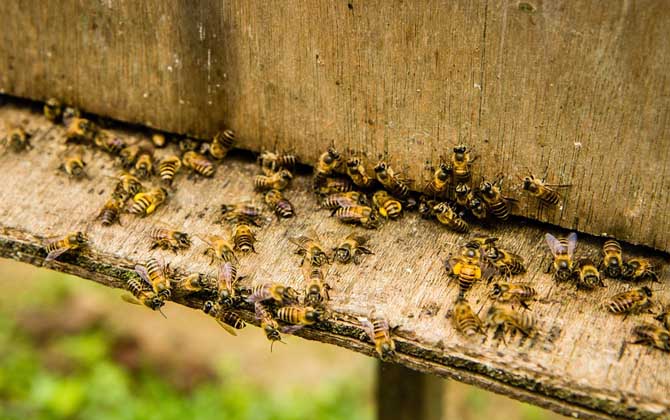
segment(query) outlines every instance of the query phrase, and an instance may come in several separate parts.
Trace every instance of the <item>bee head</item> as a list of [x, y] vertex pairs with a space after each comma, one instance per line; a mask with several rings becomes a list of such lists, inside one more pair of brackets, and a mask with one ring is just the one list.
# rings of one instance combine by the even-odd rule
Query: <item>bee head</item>
[[480, 187], [480, 191], [484, 193], [488, 193], [491, 192], [492, 188], [492, 184], [490, 182], [486, 181], [485, 181], [481, 183]]
[[190, 239], [187, 233], [181, 232], [175, 232], [174, 237], [177, 242], [182, 246], [189, 246], [191, 243]]
[[377, 173], [382, 173], [386, 172], [387, 168], [387, 164], [385, 162], [381, 161], [374, 167], [374, 171]]
[[279, 331], [272, 325], [268, 324], [266, 324], [264, 328], [264, 331], [268, 340], [274, 341], [278, 341], [282, 339], [281, 338]]
[[209, 300], [205, 302], [203, 307], [203, 311], [208, 314], [213, 310], [214, 306], [214, 302], [210, 300]]
[[346, 163], [349, 168], [356, 168], [360, 163], [360, 159], [356, 157], [354, 157], [349, 159], [348, 158], [347, 163]]
[[567, 260], [561, 260], [558, 264], [559, 271], [560, 270], [568, 270], [569, 268], [569, 264]]
[[86, 234], [82, 232], [77, 232], [75, 235], [75, 242], [79, 245], [84, 245], [88, 243], [88, 238]]
[[470, 190], [470, 189], [467, 184], [462, 183], [458, 183], [455, 189], [455, 192], [460, 195], [466, 195]]
[[529, 177], [525, 177], [523, 181], [523, 189], [529, 191], [533, 192], [537, 191], [537, 186], [533, 183], [531, 178]]
[[502, 289], [503, 289], [500, 283], [494, 283], [493, 288], [491, 294], [492, 297], [497, 297], [501, 295], [503, 291]]
[[147, 305], [150, 309], [155, 310], [159, 310], [165, 304], [164, 300], [157, 296], [153, 297], [147, 301]]
[[326, 159], [330, 158], [330, 161], [325, 163], [331, 163], [336, 160], [339, 160], [341, 156], [340, 155], [338, 151], [333, 147], [329, 147], [327, 151], [328, 155], [327, 155]]
[[338, 262], [345, 263], [350, 260], [351, 256], [350, 250], [347, 248], [335, 248], [335, 256]]
[[385, 360], [395, 354], [395, 346], [392, 341], [388, 342], [386, 341], [382, 343], [381, 343], [379, 347], [380, 359]]

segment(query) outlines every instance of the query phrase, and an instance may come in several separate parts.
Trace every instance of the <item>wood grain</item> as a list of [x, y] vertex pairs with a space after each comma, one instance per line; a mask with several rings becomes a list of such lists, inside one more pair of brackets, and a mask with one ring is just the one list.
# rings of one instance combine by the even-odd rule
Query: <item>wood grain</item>
[[[371, 355], [375, 354], [356, 319], [375, 309], [389, 318], [392, 326], [400, 326], [396, 338], [399, 354], [393, 361], [417, 370], [473, 384], [566, 414], [589, 418], [669, 418], [670, 356], [639, 346], [627, 346], [620, 359], [619, 351], [631, 328], [642, 318], [650, 320], [650, 315], [622, 319], [604, 312], [599, 303], [609, 295], [631, 287], [621, 282], [607, 281], [608, 287], [589, 293], [576, 291], [571, 285], [557, 285], [544, 270], [550, 258], [543, 242], [544, 229], [518, 220], [491, 230], [476, 229], [500, 237], [503, 245], [525, 257], [530, 271], [518, 281], [532, 282], [541, 299], [531, 305], [534, 314], [540, 319], [544, 332], [559, 331], [553, 343], [542, 340], [520, 344], [517, 338], [504, 344], [490, 336], [469, 342], [455, 332], [446, 316], [459, 288], [444, 275], [443, 261], [467, 239], [411, 214], [399, 222], [388, 223], [372, 234], [370, 246], [376, 254], [365, 257], [361, 265], [333, 265], [328, 272], [336, 318], [322, 325], [300, 331], [299, 335]], [[188, 253], [176, 256], [161, 252], [149, 253], [147, 234], [153, 224], [161, 222], [194, 234], [225, 233], [228, 228], [215, 222], [220, 204], [254, 197], [250, 177], [259, 171], [255, 164], [236, 157], [225, 161], [212, 180], [190, 179], [180, 173], [167, 205], [145, 220], [126, 215], [121, 226], [104, 227], [93, 220], [113, 188], [118, 168], [106, 154], [87, 149], [91, 180], [72, 181], [56, 170], [64, 151], [62, 127], [52, 125], [36, 112], [10, 105], [0, 108], [0, 139], [9, 125], [21, 122], [34, 134], [32, 150], [20, 155], [6, 154], [0, 158], [0, 173], [6, 174], [0, 194], [0, 256], [43, 265], [45, 239], [74, 230], [87, 230], [91, 239], [91, 250], [44, 266], [119, 288], [132, 273], [132, 267], [153, 255], [186, 272], [216, 273], [202, 253], [205, 245], [197, 241]], [[297, 207], [298, 218], [279, 221], [268, 215], [269, 225], [258, 231], [258, 254], [243, 258], [240, 272], [247, 275], [250, 283], [278, 281], [301, 289], [303, 281], [289, 237], [314, 229], [329, 248], [356, 228], [339, 224], [324, 211], [319, 209], [309, 191], [310, 178], [299, 175], [287, 195]], [[486, 284], [477, 284], [468, 298], [482, 317], [490, 304]], [[581, 238], [577, 253], [597, 256], [600, 240]], [[666, 273], [662, 272], [663, 283], [653, 286], [661, 302], [670, 300]], [[199, 309], [203, 301], [175, 292], [175, 301]], [[127, 141], [137, 141], [145, 136], [135, 131], [118, 131]], [[243, 308], [240, 314], [253, 323], [251, 308]], [[626, 252], [636, 256], [642, 251], [626, 246]], [[650, 255], [659, 263], [668, 263], [656, 255]]]
[[509, 175], [510, 194], [521, 197], [516, 176], [529, 170], [553, 183], [573, 184], [561, 210], [539, 212], [535, 202], [523, 199], [519, 214], [596, 235], [606, 235], [670, 251], [670, 108], [670, 85], [667, 81], [670, 51], [665, 29], [670, 25], [670, 10], [662, 0], [595, 2], [585, 0], [531, 1], [423, 1], [420, 5], [401, 1], [286, 1], [272, 8], [261, 2], [200, 0], [195, 2], [106, 0], [98, 2], [22, 0], [0, 3], [0, 92], [42, 100], [55, 95], [92, 112], [180, 133], [209, 136], [225, 124], [238, 132], [242, 148], [291, 150], [310, 163], [332, 142], [340, 148], [363, 154], [373, 161], [385, 157], [423, 186], [433, 166], [458, 142], [470, 143], [481, 157], [475, 173], [490, 178], [501, 172]]

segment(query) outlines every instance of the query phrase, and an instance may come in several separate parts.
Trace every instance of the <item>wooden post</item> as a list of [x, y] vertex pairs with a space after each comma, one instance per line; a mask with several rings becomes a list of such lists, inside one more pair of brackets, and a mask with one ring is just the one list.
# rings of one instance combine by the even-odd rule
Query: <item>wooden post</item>
[[444, 386], [445, 380], [435, 376], [422, 373], [399, 365], [379, 362], [377, 366], [377, 419], [382, 420], [441, 420], [443, 411]]

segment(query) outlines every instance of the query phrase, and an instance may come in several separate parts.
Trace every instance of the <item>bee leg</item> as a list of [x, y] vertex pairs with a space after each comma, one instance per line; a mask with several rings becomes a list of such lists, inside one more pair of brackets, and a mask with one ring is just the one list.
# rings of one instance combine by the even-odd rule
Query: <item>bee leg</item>
[[520, 300], [519, 302], [522, 307], [527, 310], [531, 310], [529, 306], [526, 301]]
[[551, 273], [551, 272], [553, 265], [553, 261], [550, 261], [550, 262], [546, 270], [545, 269], [545, 274], [547, 274]]

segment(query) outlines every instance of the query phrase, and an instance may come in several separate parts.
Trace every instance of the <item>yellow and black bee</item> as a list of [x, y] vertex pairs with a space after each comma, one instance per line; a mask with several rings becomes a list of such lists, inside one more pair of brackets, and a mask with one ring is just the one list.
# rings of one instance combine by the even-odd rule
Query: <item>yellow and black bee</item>
[[154, 258], [149, 258], [144, 265], [135, 265], [135, 271], [140, 277], [144, 281], [151, 287], [155, 294], [164, 299], [169, 299], [171, 295], [171, 284], [169, 276], [166, 273], [169, 267], [165, 266]]
[[318, 194], [323, 195], [328, 195], [336, 193], [340, 193], [352, 191], [355, 185], [347, 178], [335, 177], [328, 177], [320, 184], [316, 190]]
[[158, 169], [161, 180], [165, 185], [171, 186], [174, 180], [175, 175], [178, 173], [182, 166], [181, 159], [175, 155], [171, 155], [161, 160]]
[[299, 248], [294, 252], [303, 257], [300, 264], [302, 266], [306, 259], [310, 265], [317, 266], [321, 266], [325, 264], [329, 264], [330, 260], [316, 233], [311, 233], [311, 237], [303, 235], [289, 238], [289, 241]]
[[558, 206], [561, 201], [561, 196], [553, 188], [562, 188], [572, 186], [569, 184], [546, 184], [543, 179], [536, 178], [532, 175], [526, 176], [523, 181], [523, 189], [537, 198], [543, 205], [550, 206]]
[[81, 112], [78, 108], [69, 106], [67, 106], [63, 109], [62, 116], [62, 120], [63, 124], [67, 127], [72, 120], [76, 118], [80, 118], [81, 116]]
[[320, 156], [314, 171], [314, 175], [313, 186], [316, 191], [324, 184], [328, 177], [334, 173], [340, 166], [342, 162], [342, 158], [339, 152], [333, 147], [329, 147], [326, 152], [325, 152]]
[[642, 344], [662, 350], [666, 352], [670, 352], [670, 331], [657, 325], [647, 324], [642, 324], [633, 328], [632, 333], [635, 337], [635, 338], [632, 344]]
[[485, 258], [496, 266], [501, 273], [508, 277], [514, 275], [522, 274], [526, 272], [526, 268], [522, 257], [518, 255], [496, 246], [489, 244], [484, 246], [483, 250]]
[[264, 151], [258, 156], [258, 161], [264, 174], [268, 176], [282, 169], [293, 169], [297, 163], [297, 156], [290, 154], [279, 154], [268, 151]]
[[202, 291], [208, 288], [209, 284], [206, 276], [200, 273], [194, 273], [181, 278], [178, 282], [179, 288], [188, 293], [197, 293]]
[[65, 136], [67, 142], [75, 142], [87, 144], [93, 144], [98, 132], [98, 128], [94, 122], [84, 118], [76, 117], [68, 120]]
[[374, 311], [367, 317], [359, 317], [358, 319], [366, 333], [375, 346], [375, 350], [380, 357], [381, 360], [384, 361], [394, 356], [396, 349], [395, 343], [391, 336], [391, 329], [388, 322], [385, 318], [376, 315]]
[[177, 253], [178, 251], [188, 249], [191, 245], [191, 240], [188, 233], [182, 232], [164, 227], [153, 227], [149, 232], [149, 237], [151, 241], [151, 250], [158, 248], [165, 250], [169, 250]]
[[57, 123], [59, 122], [62, 116], [63, 111], [61, 102], [55, 98], [49, 98], [45, 103], [43, 108], [43, 112], [46, 118], [52, 122]]
[[289, 184], [293, 177], [292, 173], [286, 169], [281, 169], [281, 170], [269, 176], [262, 175], [258, 175], [254, 177], [253, 183], [256, 190], [261, 191], [266, 191], [272, 189], [280, 190], [284, 190]]
[[129, 213], [138, 215], [147, 216], [153, 213], [160, 205], [164, 203], [168, 196], [168, 193], [166, 189], [161, 187], [162, 188], [157, 188], [144, 192], [137, 193], [133, 198], [133, 204]]
[[554, 278], [559, 281], [567, 281], [572, 277], [574, 264], [573, 259], [574, 252], [577, 244], [577, 235], [575, 232], [571, 232], [567, 238], [558, 239], [548, 233], [544, 236], [547, 243], [554, 258], [548, 267], [546, 273], [554, 272]]
[[239, 296], [237, 287], [238, 277], [237, 266], [231, 261], [225, 261], [220, 265], [217, 280], [218, 301], [220, 305], [227, 306], [227, 307], [232, 306], [237, 302]]
[[433, 210], [438, 203], [436, 200], [428, 199], [424, 196], [421, 196], [419, 201], [418, 212], [423, 219], [432, 219], [436, 216]]
[[71, 177], [76, 179], [89, 178], [85, 170], [86, 164], [80, 154], [67, 156], [58, 168]]
[[119, 153], [119, 158], [122, 166], [127, 169], [133, 168], [139, 156], [142, 151], [142, 149], [139, 145], [135, 144], [133, 145], [129, 145], [123, 148]]
[[470, 229], [468, 223], [459, 217], [457, 213], [453, 209], [447, 202], [437, 203], [433, 208], [432, 212], [440, 223], [459, 233], [467, 233]]
[[615, 295], [608, 299], [603, 305], [611, 312], [617, 314], [635, 314], [647, 309], [651, 306], [652, 291], [647, 285], [639, 288], [635, 288]]
[[234, 146], [236, 141], [236, 137], [234, 131], [229, 129], [224, 130], [220, 131], [214, 136], [210, 145], [209, 152], [211, 156], [215, 159], [220, 160], [224, 158], [227, 154]]
[[464, 208], [468, 207], [468, 204], [472, 197], [471, 193], [471, 189], [468, 184], [460, 183], [456, 185], [454, 190], [455, 196], [455, 200], [458, 206]]
[[482, 279], [489, 281], [495, 275], [495, 268], [486, 261], [481, 258], [481, 250], [469, 247], [466, 247], [461, 250], [461, 254], [456, 256], [450, 256], [445, 263], [445, 269], [448, 276], [458, 281], [459, 287], [459, 297], [463, 298], [465, 294], [472, 286], [476, 282]]
[[254, 246], [256, 239], [254, 234], [249, 224], [242, 222], [238, 222], [233, 226], [232, 240], [234, 244], [234, 249], [243, 253], [247, 254], [251, 252], [256, 252]]
[[123, 300], [129, 303], [145, 306], [153, 310], [158, 311], [165, 317], [161, 310], [165, 303], [165, 300], [154, 293], [152, 289], [148, 289], [144, 287], [144, 283], [142, 281], [135, 278], [131, 278], [126, 281], [126, 287], [130, 292], [130, 294], [124, 294], [121, 296]]
[[182, 158], [182, 162], [183, 166], [202, 176], [207, 177], [213, 177], [215, 170], [214, 164], [202, 154], [195, 151], [188, 151], [183, 154]]
[[370, 207], [357, 205], [359, 206], [354, 206], [339, 208], [332, 211], [331, 215], [337, 218], [340, 222], [350, 224], [357, 224], [368, 229], [376, 229], [381, 225], [380, 220], [375, 211]]
[[[502, 193], [502, 184], [503, 178], [499, 177], [495, 182], [482, 181], [479, 188], [479, 195], [490, 211], [490, 214], [496, 218], [501, 220], [505, 220], [509, 219], [510, 213], [515, 200], [504, 196]], [[469, 208], [472, 206], [469, 202]]]
[[621, 245], [616, 240], [608, 239], [603, 246], [603, 258], [600, 264], [600, 268], [605, 275], [611, 278], [620, 278], [624, 267]]
[[119, 216], [123, 208], [124, 202], [118, 198], [112, 197], [106, 202], [104, 206], [101, 210], [98, 216], [103, 226], [110, 226], [115, 223], [120, 223]]
[[212, 301], [206, 301], [203, 307], [203, 312], [213, 317], [221, 327], [233, 336], [237, 335], [236, 330], [242, 329], [246, 327], [245, 321], [236, 313], [231, 311]]
[[600, 277], [600, 273], [596, 266], [590, 258], [581, 258], [575, 263], [574, 270], [574, 275], [577, 282], [577, 287], [581, 289], [591, 290], [598, 286], [605, 287], [605, 285]]
[[654, 318], [657, 320], [663, 325], [665, 329], [670, 330], [670, 306], [668, 306], [658, 315]]
[[258, 205], [248, 201], [232, 204], [222, 204], [221, 209], [222, 219], [228, 222], [234, 223], [241, 222], [247, 222], [257, 226], [261, 226], [262, 210]]
[[526, 336], [534, 336], [538, 334], [537, 324], [536, 320], [529, 311], [519, 312], [506, 305], [494, 304], [488, 310], [486, 318], [485, 327], [495, 327], [495, 335], [498, 336], [502, 333], [518, 331]]
[[364, 188], [365, 189], [371, 187], [375, 180], [375, 179], [369, 176], [368, 175], [364, 165], [363, 166], [362, 159], [357, 157], [353, 157], [348, 159], [346, 163], [346, 167], [347, 175], [350, 177], [354, 184], [360, 188]]
[[275, 319], [270, 308], [262, 302], [257, 301], [254, 304], [256, 318], [260, 321], [260, 326], [267, 338], [271, 343], [271, 352], [272, 350], [272, 345], [277, 341], [281, 341], [280, 328], [279, 323]]
[[303, 265], [303, 275], [306, 282], [304, 302], [307, 305], [316, 307], [321, 306], [330, 299], [329, 292], [331, 288], [325, 281], [324, 267], [320, 266]]
[[289, 218], [294, 216], [295, 212], [294, 208], [292, 204], [289, 200], [284, 197], [281, 191], [275, 189], [271, 189], [265, 193], [264, 199], [266, 203], [275, 214], [280, 218]]
[[119, 137], [113, 136], [107, 132], [102, 130], [97, 133], [94, 141], [97, 146], [101, 149], [111, 154], [116, 155], [120, 155], [121, 151], [127, 147], [125, 141]]
[[448, 192], [452, 176], [453, 168], [449, 165], [445, 163], [441, 163], [435, 171], [431, 180], [424, 189], [425, 194], [434, 198], [440, 198], [445, 196]]
[[396, 219], [402, 216], [402, 212], [403, 208], [401, 202], [390, 195], [386, 190], [380, 190], [374, 193], [372, 201], [377, 210], [382, 217], [392, 219]]
[[45, 248], [47, 255], [45, 261], [50, 261], [55, 260], [64, 253], [70, 251], [78, 251], [87, 246], [89, 241], [88, 236], [82, 232], [78, 231], [76, 232], [71, 232], [64, 237], [56, 240], [50, 241]]
[[406, 178], [399, 173], [397, 173], [385, 162], [381, 160], [374, 168], [376, 179], [390, 192], [396, 197], [403, 199], [409, 195], [410, 187], [413, 182], [411, 179]]
[[277, 309], [277, 319], [284, 322], [292, 325], [282, 329], [283, 332], [288, 333], [293, 333], [305, 326], [312, 325], [324, 321], [326, 317], [326, 310], [320, 307], [301, 306], [294, 305], [290, 306], [285, 306]]
[[463, 298], [459, 298], [454, 305], [453, 309], [450, 312], [453, 324], [456, 330], [468, 337], [472, 337], [476, 334], [484, 334], [482, 322], [478, 316], [472, 309], [467, 300]]
[[367, 205], [368, 201], [366, 195], [357, 191], [350, 191], [348, 192], [342, 192], [330, 194], [321, 201], [321, 208], [333, 210], [342, 207], [350, 207], [358, 205]]
[[154, 171], [153, 162], [153, 158], [151, 154], [147, 152], [141, 152], [137, 158], [134, 165], [133, 171], [136, 176], [141, 179], [147, 179], [152, 175]]
[[374, 254], [366, 245], [369, 239], [369, 237], [353, 233], [345, 238], [335, 249], [333, 247], [335, 259], [339, 262], [345, 264], [353, 260], [354, 264], [360, 264], [363, 255]]
[[7, 135], [3, 140], [4, 147], [18, 153], [30, 148], [30, 136], [24, 129], [20, 128], [13, 128]]
[[632, 281], [636, 281], [650, 280], [658, 282], [658, 275], [655, 270], [655, 268], [652, 264], [651, 261], [645, 258], [634, 258], [626, 261], [624, 264], [622, 271], [622, 277], [627, 280]]
[[455, 185], [460, 183], [465, 184], [469, 182], [471, 178], [471, 167], [477, 158], [478, 157], [472, 155], [467, 146], [462, 144], [454, 147], [451, 157], [450, 165], [452, 169], [452, 174]]
[[485, 220], [489, 214], [488, 209], [488, 204], [474, 192], [470, 191], [468, 194], [466, 207], [471, 213], [475, 217], [480, 220]]
[[536, 297], [536, 290], [530, 284], [518, 283], [495, 282], [493, 286], [491, 293], [492, 298], [501, 302], [517, 302], [527, 309], [528, 307], [528, 302], [532, 300]]
[[210, 265], [219, 260], [223, 262], [232, 262], [236, 264], [239, 263], [234, 253], [234, 245], [227, 239], [221, 236], [215, 235], [210, 235], [204, 240], [208, 245], [208, 247], [203, 254], [211, 257]]
[[131, 197], [133, 197], [137, 194], [142, 190], [142, 186], [141, 182], [138, 178], [133, 175], [126, 172], [122, 172], [118, 178], [118, 182], [112, 195], [114, 197], [120, 200], [124, 201]]
[[281, 305], [294, 304], [298, 302], [298, 293], [293, 288], [276, 283], [263, 283], [255, 286], [251, 288], [246, 300], [251, 303], [260, 302], [271, 300]]

